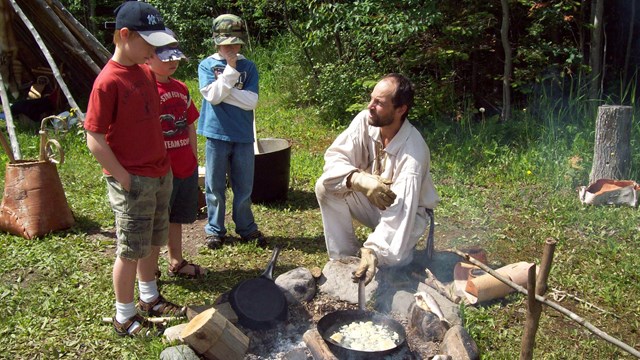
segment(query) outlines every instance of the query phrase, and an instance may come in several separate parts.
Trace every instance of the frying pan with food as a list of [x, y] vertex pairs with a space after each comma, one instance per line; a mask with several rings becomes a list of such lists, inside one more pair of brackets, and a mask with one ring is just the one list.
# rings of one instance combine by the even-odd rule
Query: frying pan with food
[[[378, 359], [393, 353], [399, 349], [406, 342], [406, 333], [404, 327], [398, 322], [389, 317], [373, 311], [355, 310], [340, 310], [328, 314], [322, 317], [317, 324], [317, 330], [329, 347], [333, 354], [340, 359]], [[395, 347], [380, 351], [369, 351], [357, 350], [346, 347], [330, 338], [335, 333], [339, 331], [341, 326], [361, 321], [364, 322], [370, 321], [376, 325], [382, 325], [398, 334], [398, 339]]]
[[[317, 324], [317, 329], [319, 333], [334, 354], [340, 359], [378, 359], [395, 352], [406, 342], [406, 333], [404, 328], [400, 323], [389, 317], [374, 311], [365, 311], [365, 293], [364, 276], [359, 280], [358, 287], [358, 298], [359, 306], [357, 310], [341, 310], [330, 313], [322, 317]], [[342, 326], [357, 322], [367, 322], [370, 321], [375, 325], [380, 325], [398, 334], [398, 338], [395, 342], [395, 346], [385, 350], [373, 350], [369, 351], [352, 349], [343, 345], [331, 338], [332, 335], [339, 331]]]

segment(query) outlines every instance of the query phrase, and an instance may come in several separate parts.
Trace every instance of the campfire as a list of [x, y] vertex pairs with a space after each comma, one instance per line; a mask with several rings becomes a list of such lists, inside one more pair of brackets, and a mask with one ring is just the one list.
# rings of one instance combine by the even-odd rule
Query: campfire
[[[358, 285], [340, 278], [350, 275], [357, 263], [357, 258], [350, 261], [331, 261], [322, 270], [298, 268], [279, 276], [275, 281], [287, 296], [287, 316], [265, 328], [243, 325], [229, 303], [229, 293], [222, 295], [211, 310], [193, 308], [188, 312], [189, 324], [183, 324], [179, 338], [199, 355], [209, 359], [248, 359], [252, 360], [271, 359], [312, 359], [316, 360], [382, 358], [394, 360], [409, 359], [429, 359], [440, 354], [442, 360], [463, 352], [471, 359], [478, 353], [474, 342], [460, 325], [456, 305], [422, 282], [414, 279], [412, 291], [400, 290], [395, 285], [408, 286], [407, 281], [388, 281], [399, 274], [381, 272], [367, 288], [367, 309], [360, 309], [357, 300]], [[379, 325], [395, 337], [392, 344], [384, 348], [368, 346], [366, 340], [356, 347], [350, 347], [332, 337], [341, 326], [359, 322], [368, 323], [365, 327], [373, 327]], [[346, 291], [342, 287], [349, 287], [353, 291]], [[348, 296], [335, 296], [336, 292]], [[379, 333], [376, 343], [381, 341]], [[260, 298], [253, 297], [259, 304]]]

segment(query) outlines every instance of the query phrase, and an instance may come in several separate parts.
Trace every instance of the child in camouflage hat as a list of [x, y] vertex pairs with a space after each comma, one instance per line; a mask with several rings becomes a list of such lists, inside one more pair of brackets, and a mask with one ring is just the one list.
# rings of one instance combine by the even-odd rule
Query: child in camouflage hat
[[207, 246], [212, 249], [220, 248], [224, 243], [227, 231], [224, 223], [225, 217], [225, 205], [226, 175], [228, 172], [234, 197], [232, 217], [236, 227], [235, 231], [241, 237], [241, 241], [257, 240], [259, 246], [266, 246], [266, 240], [256, 224], [251, 208], [251, 195], [253, 187], [254, 169], [254, 151], [253, 112], [258, 102], [258, 73], [255, 64], [239, 53], [244, 42], [244, 22], [239, 16], [224, 13], [213, 20], [213, 38], [218, 51], [200, 62], [198, 70], [200, 91], [203, 96], [200, 119], [198, 123], [197, 133], [206, 137], [205, 164], [205, 188], [208, 218], [205, 228]]

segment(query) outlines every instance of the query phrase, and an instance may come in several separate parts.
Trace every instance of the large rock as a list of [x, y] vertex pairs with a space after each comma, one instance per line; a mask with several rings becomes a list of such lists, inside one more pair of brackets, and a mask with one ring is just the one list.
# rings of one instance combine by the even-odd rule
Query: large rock
[[[350, 275], [356, 270], [361, 260], [356, 257], [348, 257], [343, 259], [330, 261], [323, 267], [322, 275], [318, 282], [320, 292], [343, 301], [347, 301], [353, 304], [358, 304], [358, 284], [353, 282]], [[365, 295], [366, 301], [370, 301], [378, 286], [377, 276], [365, 287]]]
[[282, 289], [289, 304], [311, 301], [315, 295], [316, 291], [316, 282], [310, 270], [303, 267], [299, 267], [282, 274], [276, 278], [275, 283]]
[[179, 346], [170, 347], [163, 350], [160, 355], [160, 360], [200, 360], [200, 358], [193, 349], [186, 345], [177, 345]]
[[173, 342], [175, 341], [179, 342], [183, 342], [181, 337], [180, 336], [180, 335], [182, 331], [187, 325], [187, 323], [182, 323], [184, 324], [179, 324], [168, 328], [164, 331], [163, 335], [165, 339], [169, 342]]
[[465, 329], [459, 325], [455, 325], [448, 330], [440, 346], [441, 353], [448, 355], [457, 360], [477, 360], [480, 358], [478, 349], [476, 343]]

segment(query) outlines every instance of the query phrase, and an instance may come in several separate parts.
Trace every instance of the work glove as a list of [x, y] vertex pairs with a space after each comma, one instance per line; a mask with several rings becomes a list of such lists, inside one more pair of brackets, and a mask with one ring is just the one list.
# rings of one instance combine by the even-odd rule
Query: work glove
[[396, 200], [396, 194], [389, 188], [393, 181], [380, 177], [380, 176], [358, 171], [351, 174], [350, 181], [352, 189], [359, 192], [363, 193], [374, 206], [381, 210], [385, 210], [389, 206]]
[[378, 262], [377, 257], [374, 251], [370, 249], [366, 248], [361, 248], [361, 260], [359, 265], [355, 272], [352, 273], [352, 280], [357, 283], [364, 275], [365, 277], [365, 285], [369, 284], [374, 277], [377, 269], [377, 264]]

